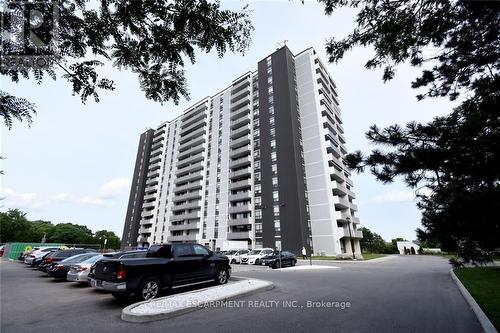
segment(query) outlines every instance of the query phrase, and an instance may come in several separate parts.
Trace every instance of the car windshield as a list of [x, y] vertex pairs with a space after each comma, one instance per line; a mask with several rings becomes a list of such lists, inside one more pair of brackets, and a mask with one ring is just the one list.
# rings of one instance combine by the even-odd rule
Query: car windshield
[[97, 254], [88, 253], [84, 253], [82, 254], [78, 254], [67, 258], [61, 261], [62, 262], [74, 262], [78, 263], [83, 261], [89, 258], [90, 257], [92, 257]]
[[94, 256], [81, 262], [83, 264], [93, 264], [104, 257], [103, 255], [97, 255], [95, 256]]
[[232, 255], [236, 253], [238, 251], [234, 250], [230, 250], [232, 251], [229, 251], [225, 254], [228, 255]]
[[251, 255], [256, 255], [260, 254], [261, 250], [254, 250], [249, 253]]

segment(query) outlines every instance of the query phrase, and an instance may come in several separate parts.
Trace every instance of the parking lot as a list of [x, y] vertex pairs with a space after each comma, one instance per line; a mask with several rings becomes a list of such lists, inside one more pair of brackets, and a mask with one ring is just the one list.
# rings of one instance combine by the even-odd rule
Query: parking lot
[[[265, 267], [233, 265], [233, 274], [271, 281], [276, 285], [273, 290], [242, 298], [242, 307], [218, 307], [202, 309], [182, 316], [162, 321], [139, 324], [125, 322], [120, 319], [121, 310], [128, 304], [116, 300], [109, 294], [67, 282], [59, 282], [18, 262], [0, 261], [1, 290], [1, 333], [42, 332], [100, 332], [104, 331], [133, 332], [232, 332], [237, 329], [240, 333], [270, 330], [277, 332], [323, 332], [327, 331], [352, 332], [482, 332], [478, 322], [449, 276], [449, 266], [444, 259], [430, 256], [401, 256], [387, 262], [359, 264], [341, 264], [341, 268], [304, 271], [270, 270]], [[328, 307], [327, 302], [349, 302], [350, 306], [342, 308]]]

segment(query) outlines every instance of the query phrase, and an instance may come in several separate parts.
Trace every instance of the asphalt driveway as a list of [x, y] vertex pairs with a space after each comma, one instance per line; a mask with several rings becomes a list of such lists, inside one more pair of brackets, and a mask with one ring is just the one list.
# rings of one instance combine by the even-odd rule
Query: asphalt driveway
[[273, 281], [276, 289], [237, 300], [230, 303], [214, 304], [207, 308], [165, 321], [138, 324], [123, 322], [120, 318], [121, 309], [128, 304], [117, 301], [108, 294], [66, 282], [58, 282], [17, 262], [1, 261], [0, 266], [0, 297], [1, 325], [0, 329], [3, 333], [42, 332], [182, 332], [378, 332], [481, 332], [481, 327], [449, 275], [450, 267], [445, 259], [432, 256], [398, 256], [393, 259], [377, 263], [347, 264], [323, 264], [337, 266], [341, 269], [281, 271], [262, 269], [258, 267], [234, 267], [234, 275], [250, 277]]

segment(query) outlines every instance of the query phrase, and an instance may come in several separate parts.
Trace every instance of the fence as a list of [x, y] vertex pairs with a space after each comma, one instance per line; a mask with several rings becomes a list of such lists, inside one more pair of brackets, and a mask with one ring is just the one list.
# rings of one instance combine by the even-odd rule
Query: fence
[[8, 243], [5, 245], [5, 249], [3, 257], [15, 260], [19, 258], [21, 254], [25, 251], [31, 250], [35, 247], [65, 247], [72, 248], [70, 247], [90, 248], [98, 250], [102, 249], [100, 244], [74, 244], [52, 243], [44, 243], [22, 242], [16, 242], [14, 243]]

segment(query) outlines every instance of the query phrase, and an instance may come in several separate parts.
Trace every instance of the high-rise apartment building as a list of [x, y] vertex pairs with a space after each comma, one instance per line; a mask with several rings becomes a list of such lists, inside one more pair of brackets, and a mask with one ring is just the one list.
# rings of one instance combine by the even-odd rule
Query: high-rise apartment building
[[235, 80], [224, 90], [195, 104], [178, 117], [142, 134], [140, 140], [122, 241], [124, 247], [133, 247], [165, 242], [197, 242], [215, 249], [221, 248], [230, 241], [239, 241], [251, 248], [268, 247], [285, 249], [299, 254], [303, 246], [309, 251], [331, 255], [343, 253], [361, 255], [359, 240], [362, 236], [355, 212], [353, 185], [343, 159], [346, 152], [344, 134], [335, 83], [312, 47], [294, 56], [286, 45], [259, 62], [256, 71], [246, 73]]

